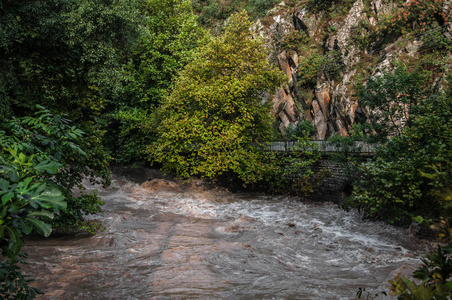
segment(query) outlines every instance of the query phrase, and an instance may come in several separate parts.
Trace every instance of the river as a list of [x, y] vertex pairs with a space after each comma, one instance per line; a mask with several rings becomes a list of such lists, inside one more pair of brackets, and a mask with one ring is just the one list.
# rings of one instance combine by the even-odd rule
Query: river
[[144, 169], [114, 174], [112, 185], [108, 188], [96, 187], [105, 203], [103, 213], [90, 217], [103, 222], [105, 230], [93, 236], [74, 235], [27, 239], [23, 250], [29, 254], [24, 270], [37, 280], [34, 284], [46, 293], [37, 299], [260, 299], [354, 299], [359, 287], [375, 293], [384, 289], [387, 281], [398, 271], [409, 272], [419, 263], [420, 246], [411, 240], [406, 230], [375, 222], [363, 222], [356, 211], [346, 212], [333, 203], [303, 203], [287, 197], [274, 197], [245, 194], [234, 194], [222, 189], [205, 187], [200, 180], [182, 184], [160, 178], [156, 171]]

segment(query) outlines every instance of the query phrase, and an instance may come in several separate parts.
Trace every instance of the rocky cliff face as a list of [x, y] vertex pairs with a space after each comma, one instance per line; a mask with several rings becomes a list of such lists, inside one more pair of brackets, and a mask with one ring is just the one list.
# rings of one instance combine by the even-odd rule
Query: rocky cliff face
[[[354, 123], [369, 122], [369, 112], [367, 108], [360, 105], [355, 86], [358, 78], [378, 75], [383, 70], [392, 69], [394, 60], [413, 60], [418, 59], [427, 52], [421, 50], [429, 34], [419, 34], [423, 29], [407, 19], [407, 24], [415, 29], [392, 39], [385, 39], [391, 32], [387, 33], [388, 18], [397, 16], [405, 6], [416, 3], [410, 2], [375, 0], [358, 0], [352, 4], [341, 6], [342, 13], [312, 9], [308, 5], [290, 6], [282, 2], [268, 13], [266, 19], [256, 21], [256, 27], [266, 39], [273, 52], [270, 58], [273, 62], [278, 64], [290, 81], [287, 85], [280, 87], [272, 97], [273, 113], [280, 123], [279, 130], [283, 134], [290, 125], [295, 125], [302, 120], [307, 120], [313, 124], [317, 130], [317, 139], [325, 139], [335, 134], [348, 135]], [[427, 31], [437, 25], [440, 34], [450, 40], [452, 36], [450, 32], [451, 26], [447, 23], [433, 15], [432, 23], [428, 25]], [[449, 1], [438, 1], [431, 1], [435, 5], [439, 4], [444, 15], [449, 15]], [[303, 79], [307, 72], [316, 72], [310, 81]], [[376, 35], [371, 33], [379, 33], [379, 39], [372, 40]], [[315, 60], [316, 56], [321, 58], [321, 63]], [[442, 13], [437, 9], [434, 14]], [[296, 44], [289, 47], [291, 42]]]

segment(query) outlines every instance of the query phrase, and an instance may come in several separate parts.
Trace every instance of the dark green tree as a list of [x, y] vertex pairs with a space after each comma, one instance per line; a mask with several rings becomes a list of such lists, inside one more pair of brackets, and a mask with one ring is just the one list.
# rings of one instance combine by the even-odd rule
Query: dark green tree
[[205, 31], [199, 27], [192, 9], [191, 1], [163, 0], [165, 1], [147, 0], [140, 9], [146, 20], [141, 31], [140, 36], [131, 53], [129, 62], [123, 74], [125, 86], [121, 94], [105, 103], [106, 113], [103, 117], [103, 122], [109, 133], [105, 140], [117, 161], [123, 163], [136, 163], [142, 162], [144, 146], [155, 140], [156, 134], [154, 130], [156, 122], [154, 112], [163, 103], [163, 98], [171, 92], [174, 78], [181, 69], [191, 60], [194, 51], [204, 40], [207, 35]]
[[26, 115], [38, 104], [70, 114], [71, 118], [77, 121], [91, 120], [93, 115], [101, 109], [103, 100], [121, 88], [121, 69], [128, 49], [138, 36], [137, 31], [139, 16], [138, 10], [139, 0], [135, 1], [118, 0], [112, 1], [38, 0], [34, 1], [24, 0], [14, 1], [6, 0], [1, 2], [0, 32], [2, 37], [0, 45], [0, 107], [2, 115]]
[[412, 110], [416, 105], [420, 104], [433, 91], [426, 87], [426, 82], [428, 73], [418, 69], [411, 72], [402, 64], [397, 63], [393, 72], [385, 71], [381, 75], [370, 77], [364, 85], [359, 86], [359, 97], [360, 105], [369, 107], [372, 112], [371, 117], [372, 128], [376, 134], [372, 139], [377, 142], [384, 142], [391, 136], [401, 136], [404, 126], [410, 126]]
[[[425, 218], [437, 219], [442, 216], [446, 217], [442, 208], [445, 204], [437, 192], [445, 188], [451, 177], [452, 167], [452, 99], [451, 95], [433, 94], [412, 109], [410, 126], [403, 129], [400, 135], [389, 140], [377, 154], [376, 159], [363, 164], [360, 169], [361, 175], [355, 185], [352, 197], [352, 202], [363, 210], [366, 217], [385, 219], [393, 223], [404, 224], [409, 223], [413, 217], [419, 215]], [[426, 176], [426, 174], [435, 174], [435, 176]]]
[[[99, 1], [53, 0], [24, 0], [14, 1], [6, 0], [1, 2], [0, 15], [0, 113], [4, 116], [26, 116], [31, 114], [36, 104], [42, 105], [50, 109], [66, 114], [86, 132], [91, 145], [87, 153], [95, 162], [97, 157], [107, 158], [108, 156], [102, 148], [101, 140], [102, 132], [97, 125], [97, 119], [107, 105], [109, 100], [120, 101], [128, 84], [127, 69], [132, 49], [140, 35], [140, 25], [144, 23], [144, 18], [139, 9], [145, 0], [103, 0]], [[90, 168], [102, 167], [90, 164]]]

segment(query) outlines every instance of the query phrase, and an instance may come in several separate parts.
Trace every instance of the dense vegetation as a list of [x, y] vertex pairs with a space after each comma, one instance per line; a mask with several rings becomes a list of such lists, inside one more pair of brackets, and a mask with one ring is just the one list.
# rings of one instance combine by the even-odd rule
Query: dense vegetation
[[0, 295], [5, 299], [27, 299], [40, 291], [28, 286], [15, 264], [22, 260], [18, 258], [23, 242], [23, 236], [32, 233], [36, 233], [46, 236], [51, 235], [53, 225], [66, 229], [76, 229], [95, 230], [97, 225], [84, 221], [83, 215], [99, 212], [102, 201], [94, 194], [85, 194], [75, 198], [72, 194], [72, 188], [77, 187], [81, 188], [81, 182], [84, 174], [88, 176], [102, 176], [108, 181], [108, 174], [104, 171], [96, 173], [94, 163], [99, 160], [89, 156], [89, 140], [83, 132], [60, 115], [54, 115], [42, 107], [37, 107], [41, 110], [36, 112], [36, 116], [16, 118], [5, 120], [0, 124], [0, 141], [2, 145], [0, 160], [0, 245], [2, 249], [2, 256], [0, 272], [1, 286]]
[[148, 145], [156, 140], [157, 134], [155, 128], [159, 121], [155, 113], [157, 109], [163, 102], [165, 97], [172, 89], [175, 76], [192, 58], [193, 52], [200, 44], [204, 44], [207, 36], [205, 30], [198, 26], [191, 5], [190, 1], [167, 0], [165, 1], [143, 1], [141, 12], [144, 18], [140, 34], [131, 48], [127, 63], [124, 67], [121, 79], [123, 83], [115, 96], [106, 99], [104, 114], [101, 119], [101, 123], [108, 133], [104, 138], [104, 143], [111, 152], [115, 162], [123, 164], [144, 164], [143, 152]]
[[[389, 107], [390, 113], [383, 108], [379, 118], [386, 121], [388, 117], [393, 118], [398, 114], [404, 114], [404, 122], [385, 127], [383, 131], [378, 130], [382, 123], [376, 121], [378, 136], [386, 138], [389, 130], [398, 134], [383, 143], [375, 159], [359, 166], [360, 175], [353, 192], [352, 202], [364, 211], [365, 217], [385, 219], [392, 223], [403, 224], [409, 224], [414, 216], [420, 215], [426, 218], [435, 218], [444, 217], [444, 207], [450, 205], [439, 196], [438, 192], [446, 188], [450, 188], [452, 168], [451, 162], [452, 158], [452, 113], [451, 109], [452, 99], [449, 93], [431, 91], [420, 96], [419, 80], [413, 80], [411, 85], [406, 83], [401, 87], [397, 87], [400, 81], [416, 78], [420, 79], [416, 73], [407, 73], [402, 71], [391, 74], [386, 74], [372, 82], [363, 92], [370, 95], [369, 99], [373, 104], [377, 102], [379, 107]], [[383, 90], [389, 95], [392, 88], [396, 88], [398, 92], [404, 96], [398, 98], [396, 102], [388, 106], [392, 100], [382, 98], [380, 94]], [[379, 93], [374, 91], [376, 81], [381, 82], [378, 86]], [[374, 101], [370, 99], [375, 96]]]
[[[272, 12], [265, 14], [279, 2], [271, 0], [182, 0], [18, 0], [0, 1], [0, 121], [0, 244], [3, 253], [0, 268], [1, 298], [30, 299], [40, 291], [29, 286], [17, 267], [24, 235], [35, 233], [48, 236], [53, 229], [96, 231], [102, 225], [84, 221], [84, 216], [101, 211], [102, 200], [94, 193], [73, 197], [72, 188], [80, 188], [84, 179], [109, 184], [109, 163], [136, 165], [149, 161], [181, 177], [195, 176], [250, 187], [265, 188], [271, 192], [287, 192], [305, 197], [315, 190], [327, 174], [324, 170], [313, 172], [320, 155], [309, 141], [314, 132], [311, 120], [302, 120], [287, 129], [285, 137], [275, 131], [269, 95], [288, 82], [274, 64], [268, 43], [253, 28], [250, 19], [261, 18], [263, 24], [271, 24]], [[407, 225], [414, 219], [437, 229], [444, 238], [450, 237], [452, 173], [452, 121], [450, 79], [444, 57], [450, 53], [451, 41], [443, 34], [449, 17], [443, 10], [443, 0], [395, 1], [393, 9], [376, 25], [363, 20], [352, 28], [350, 45], [360, 50], [364, 58], [355, 75], [362, 82], [354, 87], [361, 106], [371, 111], [369, 120], [356, 125], [347, 138], [333, 137], [332, 143], [352, 146], [355, 139], [381, 143], [375, 159], [363, 163], [355, 161], [350, 171], [354, 189], [347, 205], [359, 207], [365, 218], [382, 219], [394, 224]], [[299, 57], [294, 81], [307, 104], [297, 103], [299, 110], [309, 109], [320, 74], [330, 82], [340, 79], [345, 69], [340, 48], [327, 51], [321, 42], [337, 31], [332, 21], [341, 20], [354, 1], [313, 0], [295, 1], [285, 1], [287, 10], [305, 7], [309, 13], [318, 14], [320, 30], [311, 36], [301, 27], [269, 37], [276, 49]], [[403, 57], [376, 76], [369, 76], [376, 60], [370, 56], [390, 44], [399, 46], [401, 36], [410, 35], [423, 41], [420, 58]], [[283, 155], [261, 151], [264, 141], [283, 138], [297, 140], [301, 151], [297, 154]], [[403, 294], [415, 287], [411, 283], [398, 278], [393, 291]], [[442, 267], [450, 263], [439, 249], [426, 263], [427, 268], [443, 258]], [[342, 161], [350, 168], [353, 158], [345, 154]], [[425, 288], [434, 294], [433, 282], [427, 281]], [[446, 293], [443, 281], [438, 293]], [[369, 10], [370, 1], [364, 1], [365, 10]], [[433, 273], [422, 278], [432, 280]]]
[[283, 76], [276, 68], [269, 65], [266, 59], [267, 54], [261, 40], [254, 38], [249, 29], [251, 24], [245, 12], [232, 16], [223, 36], [213, 38], [196, 53], [193, 59], [179, 75], [175, 89], [161, 108], [160, 113], [162, 120], [158, 128], [160, 139], [149, 150], [152, 158], [163, 164], [165, 170], [174, 172], [183, 177], [200, 174], [210, 178], [229, 172], [234, 172], [245, 182], [256, 181], [261, 175], [256, 169], [259, 159], [257, 145], [270, 139], [271, 135], [271, 118], [268, 105], [261, 104], [262, 100], [260, 94], [272, 92], [285, 81]]

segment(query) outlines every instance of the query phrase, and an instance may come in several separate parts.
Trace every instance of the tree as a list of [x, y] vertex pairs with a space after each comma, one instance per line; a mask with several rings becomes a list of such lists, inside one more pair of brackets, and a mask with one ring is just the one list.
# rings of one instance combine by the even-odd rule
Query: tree
[[384, 219], [396, 224], [405, 224], [411, 222], [412, 218], [418, 215], [427, 218], [450, 217], [445, 214], [444, 206], [451, 206], [436, 194], [449, 186], [452, 170], [452, 96], [442, 94], [433, 94], [415, 107], [412, 111], [410, 127], [403, 128], [400, 136], [396, 136], [387, 142], [377, 154], [376, 160], [364, 163], [360, 169], [361, 175], [355, 184], [352, 199], [353, 204], [361, 207], [366, 217]]
[[122, 72], [127, 52], [138, 36], [137, 29], [140, 18], [137, 8], [141, 0], [86, 1], [64, 0], [38, 0], [34, 1], [24, 0], [15, 1], [7, 0], [1, 3], [0, 31], [2, 36], [0, 47], [0, 114], [22, 116], [31, 112], [36, 104], [70, 114], [71, 119], [78, 121], [89, 121], [101, 110], [103, 99], [110, 98], [122, 88]]
[[139, 37], [144, 19], [139, 10], [144, 0], [89, 0], [85, 1], [69, 0], [5, 0], [0, 3], [0, 73], [0, 115], [7, 117], [21, 117], [31, 115], [38, 104], [67, 115], [85, 132], [84, 141], [90, 145], [86, 149], [83, 167], [95, 172], [104, 173], [109, 156], [104, 149], [101, 140], [106, 128], [99, 127], [99, 117], [112, 101], [117, 103], [122, 101], [129, 78], [127, 69], [132, 48]]
[[139, 37], [130, 54], [130, 60], [124, 72], [124, 88], [119, 95], [106, 101], [105, 106], [105, 113], [102, 117], [102, 122], [110, 134], [106, 136], [105, 143], [112, 151], [117, 161], [121, 163], [134, 163], [143, 161], [143, 152], [145, 145], [155, 140], [154, 122], [155, 118], [154, 112], [163, 103], [163, 98], [171, 92], [175, 75], [190, 61], [194, 51], [204, 40], [207, 35], [205, 31], [198, 26], [196, 18], [192, 10], [191, 1], [165, 0], [147, 0], [140, 10], [146, 20], [142, 25]]
[[427, 73], [418, 69], [410, 72], [403, 64], [397, 63], [394, 72], [384, 71], [382, 75], [375, 76], [368, 79], [365, 85], [359, 86], [359, 97], [360, 105], [369, 107], [372, 112], [371, 116], [372, 128], [376, 133], [374, 140], [380, 142], [384, 142], [391, 136], [401, 136], [404, 127], [410, 125], [412, 110], [415, 106], [423, 101], [431, 91], [426, 87]]
[[246, 182], [256, 181], [262, 176], [257, 148], [258, 143], [269, 140], [271, 132], [271, 120], [269, 103], [265, 103], [264, 96], [266, 92], [272, 92], [285, 81], [283, 74], [274, 67], [270, 66], [267, 60], [267, 53], [262, 40], [250, 31], [251, 24], [245, 11], [232, 16], [223, 35], [213, 38], [194, 55], [193, 59], [183, 70], [177, 80], [173, 91], [160, 109], [161, 122], [158, 128], [159, 138], [156, 143], [148, 147], [150, 158], [162, 163], [165, 171], [173, 171], [181, 176], [200, 175], [210, 178], [229, 172], [237, 174], [239, 178]]

